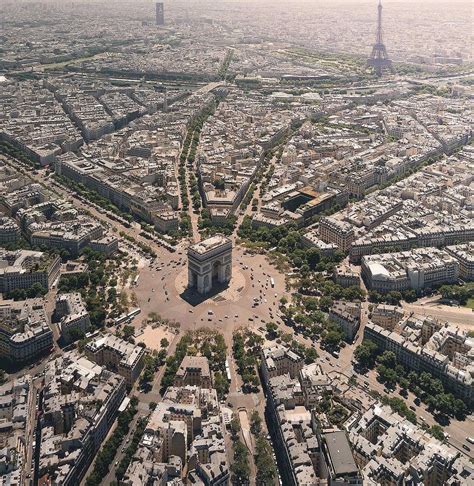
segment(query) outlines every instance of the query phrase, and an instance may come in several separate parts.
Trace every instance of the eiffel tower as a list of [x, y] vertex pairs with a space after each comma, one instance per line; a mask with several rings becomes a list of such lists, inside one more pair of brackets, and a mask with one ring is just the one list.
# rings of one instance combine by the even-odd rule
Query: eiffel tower
[[367, 61], [367, 66], [374, 68], [375, 72], [377, 76], [381, 76], [383, 71], [386, 70], [395, 71], [393, 70], [392, 61], [388, 57], [387, 51], [382, 38], [382, 7], [381, 0], [379, 0], [378, 9], [378, 15], [377, 28], [376, 41], [372, 48], [372, 52], [370, 57]]

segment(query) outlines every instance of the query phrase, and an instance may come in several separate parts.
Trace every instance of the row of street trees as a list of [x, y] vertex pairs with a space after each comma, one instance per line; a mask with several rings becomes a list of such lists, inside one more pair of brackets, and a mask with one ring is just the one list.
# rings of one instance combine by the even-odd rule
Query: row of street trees
[[257, 373], [258, 356], [260, 355], [261, 347], [263, 340], [260, 336], [250, 331], [235, 331], [233, 337], [233, 355], [236, 362], [238, 371], [241, 376], [243, 383], [242, 390], [245, 392], [253, 392], [258, 391], [260, 382]]
[[441, 380], [432, 376], [431, 374], [425, 371], [421, 372], [412, 371], [408, 370], [398, 362], [397, 358], [394, 352], [385, 350], [382, 354], [375, 343], [369, 340], [365, 340], [355, 350], [354, 357], [362, 368], [369, 369], [375, 366], [378, 374], [378, 379], [389, 388], [393, 389], [398, 385], [401, 389], [401, 394], [406, 395], [408, 389], [417, 397], [424, 401], [433, 412], [442, 416], [455, 417], [462, 420], [466, 415], [468, 411], [466, 405], [463, 400], [457, 398], [451, 393], [446, 391]]
[[262, 420], [257, 410], [254, 410], [251, 415], [250, 419], [251, 433], [253, 434], [255, 441], [255, 453], [254, 457], [255, 465], [257, 470], [256, 475], [256, 484], [263, 485], [270, 485], [274, 484], [278, 473], [277, 468], [272, 456], [272, 448], [263, 431], [262, 424]]
[[110, 438], [104, 444], [97, 454], [92, 472], [87, 478], [85, 484], [87, 486], [99, 486], [108, 473], [111, 465], [122, 442], [129, 430], [130, 424], [137, 411], [138, 400], [135, 396], [130, 401], [129, 407], [118, 415], [117, 426]]
[[233, 461], [231, 465], [231, 479], [232, 483], [237, 485], [242, 484], [248, 484], [250, 474], [249, 453], [247, 448], [241, 440], [240, 438], [241, 426], [237, 415], [234, 414], [230, 426], [232, 440], [233, 456]]

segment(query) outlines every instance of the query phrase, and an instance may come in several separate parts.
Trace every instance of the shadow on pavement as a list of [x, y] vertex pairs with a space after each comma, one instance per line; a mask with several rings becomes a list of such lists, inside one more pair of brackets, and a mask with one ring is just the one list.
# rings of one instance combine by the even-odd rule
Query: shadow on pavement
[[208, 300], [214, 300], [218, 299], [219, 294], [225, 290], [229, 287], [228, 283], [224, 284], [214, 283], [212, 288], [210, 292], [203, 294], [198, 293], [195, 288], [188, 288], [180, 294], [180, 297], [194, 307]]

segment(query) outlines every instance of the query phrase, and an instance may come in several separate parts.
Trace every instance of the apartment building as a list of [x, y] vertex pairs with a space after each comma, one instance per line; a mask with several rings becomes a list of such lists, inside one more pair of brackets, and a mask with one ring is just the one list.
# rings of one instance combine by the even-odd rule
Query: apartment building
[[340, 327], [343, 332], [344, 332], [345, 340], [351, 343], [353, 342], [360, 326], [361, 318], [361, 307], [360, 303], [350, 303], [339, 301], [340, 302], [335, 302], [329, 311], [329, 321]]
[[319, 363], [313, 363], [309, 365], [306, 365], [300, 370], [298, 379], [301, 387], [304, 400], [304, 406], [308, 409], [315, 407], [325, 393], [332, 391], [332, 381], [323, 371]]
[[322, 240], [328, 243], [333, 243], [337, 245], [339, 249], [345, 252], [348, 251], [352, 243], [355, 239], [355, 233], [354, 228], [351, 224], [344, 221], [338, 220], [333, 217], [325, 217], [320, 220], [319, 227], [319, 233]]
[[13, 486], [22, 486], [26, 473], [24, 466], [27, 460], [30, 444], [25, 440], [30, 434], [35, 425], [34, 414], [37, 394], [30, 375], [26, 374], [22, 376], [11, 379], [0, 386], [0, 420], [2, 424], [0, 431], [0, 442], [2, 446], [0, 453], [0, 483]]
[[169, 233], [176, 232], [179, 228], [179, 218], [176, 212], [165, 208], [161, 210], [154, 213], [153, 218], [154, 225], [157, 230], [163, 233]]
[[331, 255], [338, 249], [338, 245], [334, 243], [328, 243], [324, 241], [320, 238], [318, 229], [314, 229], [309, 231], [301, 236], [301, 242], [304, 247], [311, 248], [317, 248], [320, 252], [322, 256], [327, 256]]
[[118, 374], [124, 378], [127, 387], [131, 388], [138, 377], [139, 377], [144, 365], [145, 349], [139, 346], [130, 343], [116, 336], [109, 334], [100, 335], [88, 342], [85, 348], [85, 354], [91, 360], [102, 366], [116, 370]]
[[212, 379], [208, 361], [206, 357], [192, 356], [185, 356], [182, 361], [175, 376], [174, 382], [174, 386], [179, 387], [183, 387], [187, 385], [196, 386], [203, 388], [212, 388]]
[[348, 287], [355, 286], [360, 287], [361, 281], [360, 277], [360, 273], [353, 267], [345, 263], [341, 263], [335, 267], [333, 274], [333, 279], [335, 283], [344, 287]]
[[465, 244], [459, 245], [449, 246], [445, 248], [446, 252], [452, 256], [458, 261], [459, 265], [459, 276], [464, 280], [469, 281], [474, 280], [474, 242], [470, 242]]
[[20, 228], [14, 219], [7, 216], [0, 216], [0, 244], [4, 245], [13, 244], [19, 241], [21, 234]]
[[107, 170], [85, 158], [68, 153], [59, 157], [55, 165], [56, 173], [74, 181], [83, 184], [103, 197], [109, 200], [121, 210], [127, 211], [149, 223], [154, 225], [158, 231], [177, 231], [179, 221], [177, 216], [169, 204], [160, 201], [163, 195], [163, 188], [150, 185], [138, 184], [131, 178], [127, 178], [123, 174], [115, 173], [111, 170]]
[[[269, 425], [269, 430], [277, 457], [278, 467], [281, 474], [283, 484], [290, 486], [303, 486], [309, 484], [317, 484], [320, 473], [320, 466], [321, 448], [311, 426], [311, 413], [304, 407], [302, 397], [298, 402], [293, 395], [292, 389], [288, 389], [288, 385], [284, 386], [286, 390], [277, 391], [280, 386], [281, 376], [275, 376], [266, 382], [267, 390], [266, 414]], [[286, 380], [291, 380], [288, 374]], [[296, 385], [299, 381], [293, 380]]]
[[49, 362], [45, 368], [43, 398], [43, 414], [41, 424], [41, 440], [36, 446], [39, 450], [39, 483], [44, 484], [60, 484], [64, 486], [77, 486], [82, 480], [116, 418], [119, 408], [126, 396], [125, 380], [120, 376], [71, 351], [56, 359]]
[[419, 248], [404, 252], [363, 256], [361, 264], [362, 274], [368, 288], [381, 292], [400, 291], [411, 289], [419, 291], [427, 288], [432, 289], [444, 283], [455, 283], [459, 277], [459, 264], [457, 260], [445, 251], [434, 248]]
[[29, 300], [16, 302], [12, 300], [4, 301], [0, 303], [0, 357], [12, 362], [23, 363], [32, 361], [37, 357], [42, 355], [52, 350], [53, 346], [53, 334], [49, 325], [49, 320], [45, 308], [44, 303], [42, 299], [27, 299]]
[[362, 415], [355, 418], [349, 430], [349, 436], [355, 461], [361, 469], [367, 484], [383, 484], [388, 485], [409, 484], [442, 485], [447, 484], [455, 486], [461, 486], [469, 484], [474, 480], [474, 472], [471, 465], [462, 453], [436, 439], [426, 431], [391, 411], [390, 407], [376, 403]]
[[[352, 263], [358, 263], [364, 255], [369, 255], [380, 252], [388, 252], [394, 249], [401, 250], [408, 250], [419, 247], [440, 247], [454, 244], [460, 242], [468, 242], [474, 240], [474, 222], [467, 222], [462, 220], [457, 222], [453, 221], [445, 226], [441, 224], [424, 224], [423, 220], [413, 223], [405, 224], [401, 221], [393, 220], [386, 222], [367, 234], [362, 236], [354, 241], [350, 249], [350, 259]], [[409, 226], [417, 224], [420, 228], [414, 229]]]
[[90, 245], [93, 240], [100, 239], [103, 234], [103, 229], [102, 225], [86, 217], [82, 217], [78, 216], [74, 221], [66, 221], [31, 224], [28, 228], [31, 243], [36, 246], [40, 247], [55, 248], [67, 250], [73, 257], [77, 257], [85, 247]]
[[261, 366], [263, 375], [267, 381], [271, 378], [282, 375], [288, 374], [292, 378], [296, 378], [304, 363], [304, 359], [292, 350], [290, 350], [283, 346], [276, 344], [262, 349], [262, 362]]
[[81, 335], [85, 336], [85, 335], [91, 326], [89, 315], [80, 293], [77, 292], [73, 293], [59, 294], [56, 299], [55, 316], [59, 321], [58, 326], [63, 340], [67, 343]]
[[61, 262], [60, 257], [51, 257], [41, 252], [26, 250], [9, 251], [0, 249], [0, 292], [8, 292], [15, 289], [27, 289], [35, 284], [39, 284], [44, 288], [49, 290], [52, 284], [56, 279], [59, 274]]
[[394, 328], [400, 321], [404, 315], [404, 312], [402, 308], [394, 305], [382, 304], [375, 304], [370, 309], [369, 319], [374, 323], [385, 329], [393, 330]]
[[119, 248], [119, 242], [118, 238], [111, 234], [107, 234], [102, 237], [91, 241], [90, 244], [90, 248], [94, 251], [101, 253], [109, 257], [116, 253]]
[[47, 197], [44, 189], [39, 183], [28, 183], [24, 181], [17, 187], [9, 188], [6, 194], [3, 195], [1, 199], [1, 209], [8, 215], [12, 217], [16, 216], [19, 210], [37, 204], [41, 204], [45, 202]]

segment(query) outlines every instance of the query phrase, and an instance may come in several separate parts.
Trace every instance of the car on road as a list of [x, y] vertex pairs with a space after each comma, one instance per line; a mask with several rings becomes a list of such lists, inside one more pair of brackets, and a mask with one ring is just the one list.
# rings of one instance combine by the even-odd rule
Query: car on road
[[462, 445], [462, 446], [465, 450], [469, 451], [471, 450], [470, 447], [465, 444]]

